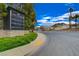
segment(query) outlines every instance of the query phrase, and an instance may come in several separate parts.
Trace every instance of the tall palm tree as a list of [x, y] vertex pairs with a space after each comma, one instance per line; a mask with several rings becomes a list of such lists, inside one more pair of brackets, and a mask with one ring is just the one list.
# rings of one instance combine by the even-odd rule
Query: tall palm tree
[[70, 12], [69, 19], [69, 29], [71, 29], [71, 24], [72, 16], [73, 8], [69, 8], [69, 14]]
[[77, 21], [79, 17], [79, 14], [77, 14], [74, 16], [75, 22], [75, 28], [77, 28]]

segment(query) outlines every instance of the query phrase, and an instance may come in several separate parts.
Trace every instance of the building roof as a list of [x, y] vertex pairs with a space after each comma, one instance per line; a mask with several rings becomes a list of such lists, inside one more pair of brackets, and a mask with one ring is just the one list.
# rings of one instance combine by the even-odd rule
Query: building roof
[[12, 7], [8, 6], [7, 9], [8, 10], [13, 10], [18, 12], [24, 15], [25, 15], [25, 13], [16, 9]]

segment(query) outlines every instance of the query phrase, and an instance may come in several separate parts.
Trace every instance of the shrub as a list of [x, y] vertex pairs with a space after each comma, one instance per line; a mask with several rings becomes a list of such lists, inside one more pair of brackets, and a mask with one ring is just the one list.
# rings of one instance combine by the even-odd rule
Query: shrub
[[34, 40], [37, 36], [37, 34], [35, 33], [31, 32], [28, 34], [23, 35], [25, 36], [21, 36], [9, 37], [0, 38], [0, 52], [10, 49], [20, 46], [27, 44]]

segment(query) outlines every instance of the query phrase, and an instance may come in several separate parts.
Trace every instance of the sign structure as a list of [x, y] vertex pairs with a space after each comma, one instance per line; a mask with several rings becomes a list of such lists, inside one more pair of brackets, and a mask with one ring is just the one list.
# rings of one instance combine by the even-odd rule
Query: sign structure
[[24, 30], [24, 15], [26, 15], [22, 12], [15, 9], [11, 7], [9, 7], [7, 8], [8, 14], [6, 22], [5, 20], [6, 24], [5, 22], [6, 26], [6, 29], [13, 30]]

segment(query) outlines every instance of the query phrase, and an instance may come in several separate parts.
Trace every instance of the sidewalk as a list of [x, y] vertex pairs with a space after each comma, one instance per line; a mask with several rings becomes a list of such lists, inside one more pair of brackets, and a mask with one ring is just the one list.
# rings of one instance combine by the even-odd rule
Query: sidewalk
[[31, 42], [30, 44], [21, 46], [16, 48], [11, 49], [0, 53], [0, 56], [18, 56], [31, 55], [40, 49], [41, 49], [42, 45], [43, 47], [46, 42], [46, 36], [44, 34], [38, 33], [38, 36], [35, 41]]

